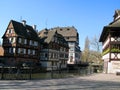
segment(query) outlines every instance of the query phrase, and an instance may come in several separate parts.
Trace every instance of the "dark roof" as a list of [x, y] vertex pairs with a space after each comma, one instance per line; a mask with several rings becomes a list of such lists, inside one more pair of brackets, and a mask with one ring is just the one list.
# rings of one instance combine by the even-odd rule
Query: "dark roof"
[[18, 36], [22, 37], [33, 40], [38, 40], [39, 39], [37, 33], [33, 28], [32, 26], [26, 25], [25, 26], [21, 23], [13, 20], [11, 20], [9, 24], [9, 26], [11, 22], [12, 24], [15, 32]]
[[[51, 30], [55, 30], [60, 34], [68, 41], [77, 41], [77, 39], [78, 37], [79, 39], [79, 35], [76, 28], [74, 27], [54, 27], [56, 28], [52, 28]], [[67, 39], [65, 38], [68, 37], [72, 37], [72, 38]], [[73, 38], [73, 37], [77, 37], [76, 38]]]
[[57, 31], [56, 30], [52, 30], [45, 29], [41, 30], [38, 34], [38, 35], [40, 38], [42, 43], [46, 43], [49, 44], [51, 42], [55, 35], [57, 35], [58, 39], [60, 38], [58, 37], [62, 37], [62, 44], [67, 43], [67, 42], [61, 34], [57, 33]]
[[[103, 31], [102, 32], [99, 40], [100, 42], [104, 42], [107, 37], [109, 32], [111, 31], [114, 32], [112, 31], [116, 32], [120, 32], [120, 18], [116, 19], [115, 21], [115, 18], [113, 22], [112, 22], [108, 25], [103, 27]], [[115, 13], [114, 17], [116, 14], [117, 12], [117, 15], [120, 15], [120, 10], [116, 10]]]
[[40, 37], [41, 41], [41, 42], [46, 43], [50, 44], [48, 43], [50, 43], [52, 39], [55, 34], [55, 32], [47, 29], [44, 29], [40, 31], [38, 35]]
[[56, 27], [52, 29], [56, 29], [58, 33], [64, 36], [77, 36], [77, 30], [73, 27]]

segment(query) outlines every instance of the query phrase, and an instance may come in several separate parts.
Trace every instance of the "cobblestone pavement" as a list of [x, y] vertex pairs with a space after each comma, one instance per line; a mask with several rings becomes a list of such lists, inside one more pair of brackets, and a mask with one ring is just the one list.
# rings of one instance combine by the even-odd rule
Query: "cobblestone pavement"
[[42, 80], [0, 80], [0, 90], [120, 90], [120, 76], [116, 76], [115, 74], [94, 74], [89, 76], [75, 77], [62, 79], [58, 79]]

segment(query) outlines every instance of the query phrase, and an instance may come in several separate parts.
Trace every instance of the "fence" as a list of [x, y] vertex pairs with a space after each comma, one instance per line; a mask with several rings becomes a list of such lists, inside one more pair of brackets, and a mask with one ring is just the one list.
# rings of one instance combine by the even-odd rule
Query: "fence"
[[27, 67], [23, 67], [19, 68], [15, 67], [0, 67], [0, 79], [3, 80], [24, 80], [39, 79], [44, 79], [59, 78], [64, 78], [73, 76], [77, 75], [81, 76], [84, 75], [88, 75], [93, 73], [93, 68], [87, 67], [80, 67], [72, 70], [68, 68], [63, 70], [55, 70], [47, 72], [40, 71], [42, 70], [39, 68], [35, 69], [37, 68]]

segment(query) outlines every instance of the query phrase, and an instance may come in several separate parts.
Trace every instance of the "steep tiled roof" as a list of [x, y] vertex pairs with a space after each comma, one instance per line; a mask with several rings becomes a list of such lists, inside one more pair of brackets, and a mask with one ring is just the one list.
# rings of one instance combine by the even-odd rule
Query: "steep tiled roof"
[[36, 31], [34, 30], [32, 26], [26, 25], [24, 26], [22, 23], [12, 20], [9, 22], [12, 23], [14, 29], [16, 34], [19, 36], [30, 39], [34, 40], [38, 40], [38, 36]]
[[[38, 33], [38, 37], [39, 36], [42, 43], [46, 43], [49, 44], [51, 42], [55, 35], [62, 37], [63, 37], [62, 39], [62, 43], [68, 43], [66, 41], [62, 35], [56, 32], [58, 31], [55, 30], [44, 29], [42, 30]], [[58, 39], [59, 39], [59, 38], [58, 37]]]
[[120, 19], [117, 20], [109, 24], [107, 27], [120, 27]]
[[[52, 28], [52, 30], [55, 30], [64, 37], [66, 40], [67, 41], [77, 41], [77, 40], [79, 37], [78, 33], [76, 28], [72, 27], [54, 27], [56, 28]], [[66, 39], [66, 38], [70, 38], [68, 39]]]
[[56, 29], [58, 33], [64, 36], [77, 36], [77, 30], [73, 27], [56, 27], [52, 29]]
[[55, 34], [55, 32], [47, 29], [44, 29], [40, 31], [38, 35], [40, 37], [41, 41], [42, 42], [50, 44], [48, 43], [50, 43], [52, 39]]
[[[102, 42], [106, 39], [109, 31], [115, 31], [120, 32], [120, 17], [118, 19], [114, 19], [114, 21], [109, 24], [110, 25], [104, 26], [104, 27], [100, 37], [99, 41]], [[116, 10], [115, 13], [114, 17], [116, 14], [120, 16], [120, 11], [120, 10]]]

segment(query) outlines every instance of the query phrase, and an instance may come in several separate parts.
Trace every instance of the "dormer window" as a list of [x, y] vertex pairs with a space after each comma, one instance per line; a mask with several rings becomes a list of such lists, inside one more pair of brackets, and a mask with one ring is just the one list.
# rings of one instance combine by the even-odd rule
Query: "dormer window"
[[67, 28], [67, 32], [68, 31], [71, 29]]
[[45, 35], [49, 34], [47, 33], [49, 32], [44, 32]]
[[62, 29], [59, 30], [62, 31]]

